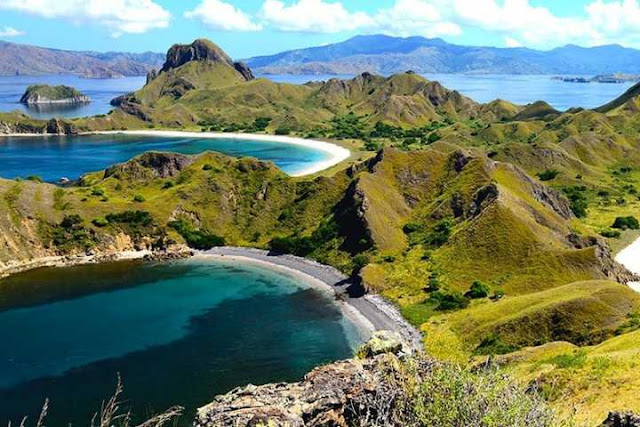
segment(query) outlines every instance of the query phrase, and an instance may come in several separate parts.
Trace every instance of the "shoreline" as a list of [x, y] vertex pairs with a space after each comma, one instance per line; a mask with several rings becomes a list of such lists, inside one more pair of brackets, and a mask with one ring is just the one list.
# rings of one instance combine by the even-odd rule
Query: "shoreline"
[[233, 259], [257, 262], [291, 272], [297, 275], [301, 275], [306, 279], [311, 279], [310, 283], [318, 285], [323, 289], [333, 292], [338, 302], [345, 307], [347, 316], [359, 322], [362, 327], [367, 328], [371, 335], [376, 331], [387, 330], [397, 333], [408, 345], [411, 351], [421, 351], [423, 347], [421, 333], [406, 321], [395, 306], [378, 295], [369, 293], [359, 297], [350, 297], [347, 290], [352, 284], [347, 276], [333, 267], [308, 259], [286, 254], [273, 254], [265, 250], [251, 248], [231, 247], [218, 247], [205, 251], [197, 251], [195, 256], [215, 257], [223, 259]]
[[[82, 132], [77, 134], [77, 136], [89, 135], [122, 135], [166, 137], [182, 137], [208, 139], [225, 139], [248, 140], [263, 142], [274, 142], [305, 147], [321, 151], [329, 155], [328, 159], [318, 162], [313, 163], [310, 167], [288, 175], [292, 177], [301, 177], [316, 174], [332, 167], [350, 158], [352, 154], [350, 150], [330, 142], [296, 137], [275, 135], [242, 133], [203, 132], [168, 130], [119, 130], [117, 131], [104, 131]], [[61, 136], [75, 136], [73, 135], [62, 135], [43, 133], [10, 133], [8, 134], [0, 134], [0, 137], [38, 137]]]
[[[614, 260], [621, 264], [634, 274], [640, 275], [640, 238], [638, 238], [630, 245], [625, 248], [617, 254]], [[640, 293], [640, 282], [629, 282], [628, 286], [636, 292]]]
[[[348, 289], [352, 284], [347, 276], [333, 267], [292, 255], [275, 255], [261, 249], [234, 247], [218, 247], [205, 251], [178, 252], [186, 255], [179, 258], [194, 259], [225, 259], [258, 264], [263, 267], [283, 271], [301, 278], [305, 283], [318, 289], [332, 294], [345, 317], [351, 320], [359, 336], [366, 341], [377, 331], [388, 330], [396, 333], [407, 343], [409, 351], [422, 351], [422, 334], [406, 321], [395, 306], [378, 295], [368, 294], [358, 297], [348, 296]], [[13, 275], [41, 268], [60, 268], [131, 260], [152, 259], [156, 256], [159, 263], [164, 259], [163, 254], [148, 250], [138, 251], [132, 250], [102, 255], [53, 256], [37, 258], [27, 261], [0, 265], [0, 279]], [[177, 259], [167, 256], [166, 261]]]
[[82, 135], [115, 135], [119, 134], [124, 135], [166, 137], [183, 137], [209, 139], [222, 139], [249, 140], [263, 142], [274, 142], [305, 147], [321, 151], [329, 155], [328, 159], [313, 164], [309, 167], [298, 172], [289, 175], [293, 177], [300, 177], [314, 174], [330, 168], [348, 159], [351, 155], [351, 151], [332, 143], [318, 140], [307, 139], [296, 137], [274, 135], [243, 133], [204, 132], [161, 130], [126, 130], [124, 131], [99, 131], [79, 134]]

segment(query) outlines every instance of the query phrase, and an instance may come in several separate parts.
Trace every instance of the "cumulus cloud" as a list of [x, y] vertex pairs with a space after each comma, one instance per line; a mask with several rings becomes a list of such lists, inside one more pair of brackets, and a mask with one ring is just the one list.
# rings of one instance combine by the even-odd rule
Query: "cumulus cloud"
[[450, 35], [458, 35], [462, 33], [460, 26], [453, 22], [446, 20], [436, 5], [428, 0], [396, 0], [393, 6], [389, 9], [380, 10], [375, 16], [375, 25], [373, 30], [378, 30], [386, 33], [403, 36], [416, 35], [420, 35], [431, 37]]
[[12, 27], [5, 26], [0, 28], [0, 37], [15, 37], [24, 35], [27, 34], [23, 31], [18, 30]]
[[108, 28], [112, 35], [116, 37], [126, 33], [143, 33], [156, 28], [164, 28], [168, 26], [171, 18], [170, 12], [152, 0], [112, 0], [108, 1], [102, 0], [1, 0], [0, 5], [0, 10], [13, 10], [48, 18], [60, 18], [69, 20], [75, 23], [83, 23], [88, 22]]
[[322, 0], [300, 0], [288, 6], [281, 0], [265, 0], [259, 14], [265, 23], [282, 31], [318, 33], [334, 33], [361, 29], [373, 24], [373, 20], [368, 14], [361, 12], [350, 12], [339, 2], [330, 2]]
[[224, 31], [259, 31], [263, 27], [253, 22], [252, 17], [233, 5], [220, 0], [203, 0], [197, 7], [185, 13], [186, 18], [199, 20], [208, 27], [213, 30]]
[[506, 47], [513, 48], [522, 47], [523, 45], [521, 42], [511, 37], [506, 37], [505, 39], [505, 43]]

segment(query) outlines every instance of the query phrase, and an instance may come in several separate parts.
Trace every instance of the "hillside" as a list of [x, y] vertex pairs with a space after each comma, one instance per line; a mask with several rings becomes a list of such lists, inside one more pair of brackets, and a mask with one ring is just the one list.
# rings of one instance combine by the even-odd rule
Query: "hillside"
[[439, 39], [428, 39], [420, 37], [399, 38], [381, 35], [358, 36], [341, 43], [284, 52], [274, 55], [250, 58], [246, 62], [257, 74], [359, 74], [365, 72], [389, 75], [410, 70], [420, 73], [485, 73], [508, 74], [607, 74], [619, 72], [636, 73], [640, 70], [640, 51], [615, 45], [587, 48], [571, 45], [547, 51], [542, 51], [524, 48], [505, 48], [462, 46], [454, 45]]
[[114, 77], [146, 75], [150, 71], [158, 68], [163, 61], [164, 55], [149, 52], [140, 54], [132, 53], [106, 52], [108, 53], [67, 51], [12, 43], [0, 41], [0, 75], [29, 75], [52, 74], [71, 74], [89, 77]]
[[[397, 304], [407, 319], [423, 331], [426, 350], [439, 359], [465, 363], [472, 357], [507, 354], [501, 361], [527, 386], [540, 366], [546, 366], [539, 379], [547, 385], [542, 394], [565, 413], [571, 411], [560, 396], [568, 396], [582, 420], [601, 421], [611, 409], [639, 409], [635, 381], [629, 389], [593, 377], [600, 364], [599, 348], [613, 361], [606, 368], [622, 380], [638, 349], [633, 340], [639, 326], [640, 296], [624, 284], [635, 277], [614, 261], [612, 249], [638, 234], [615, 223], [630, 216], [640, 217], [640, 125], [635, 88], [601, 111], [573, 110], [561, 113], [542, 101], [522, 107], [500, 100], [483, 105], [410, 72], [385, 77], [364, 73], [352, 79], [289, 85], [254, 78], [249, 68], [231, 59], [213, 43], [201, 40], [172, 47], [161, 70], [139, 91], [117, 100], [120, 107], [109, 115], [81, 120], [40, 122], [17, 114], [0, 114], [0, 129], [4, 132], [74, 133], [83, 130], [161, 128], [278, 133], [348, 141], [370, 152], [319, 176], [292, 178], [268, 163], [207, 153], [195, 156], [149, 153], [103, 171], [89, 174], [73, 187], [61, 188], [31, 180], [0, 182], [0, 267], [54, 255], [109, 254], [127, 249], [163, 249], [185, 244], [197, 249], [222, 244], [262, 248], [311, 258], [338, 268], [357, 279], [361, 286], [353, 292], [374, 291]], [[593, 403], [598, 396], [616, 393], [625, 408]], [[559, 359], [529, 359], [529, 354], [560, 347]], [[625, 345], [625, 358], [619, 366], [608, 343]], [[574, 350], [587, 362], [566, 374]]]

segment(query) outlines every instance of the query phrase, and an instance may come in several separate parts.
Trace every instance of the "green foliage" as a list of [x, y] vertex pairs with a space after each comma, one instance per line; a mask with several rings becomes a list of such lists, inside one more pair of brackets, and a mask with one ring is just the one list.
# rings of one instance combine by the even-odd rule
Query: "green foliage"
[[31, 175], [26, 178], [26, 180], [34, 182], [42, 183], [43, 182], [43, 178], [41, 176], [35, 175]]
[[352, 112], [349, 113], [341, 116], [339, 115], [334, 117], [331, 122], [332, 128], [331, 133], [334, 138], [344, 139], [343, 138], [361, 139], [365, 137], [365, 125], [361, 118], [357, 116]]
[[490, 290], [489, 286], [480, 281], [474, 281], [469, 290], [465, 295], [467, 297], [473, 299], [479, 299], [488, 297]]
[[338, 236], [339, 232], [339, 226], [335, 221], [331, 220], [322, 223], [310, 236], [299, 236], [295, 235], [283, 237], [277, 237], [271, 240], [269, 245], [271, 250], [281, 253], [287, 253], [302, 256], [306, 256], [321, 248], [324, 244]]
[[78, 214], [65, 216], [59, 224], [52, 224], [45, 222], [40, 222], [39, 231], [45, 242], [50, 242], [59, 250], [66, 253], [75, 250], [84, 250], [93, 247], [96, 243], [95, 237], [89, 230], [84, 227], [84, 221]]
[[272, 119], [268, 117], [260, 117], [256, 118], [253, 124], [253, 128], [257, 131], [265, 131], [266, 129], [269, 125]]
[[163, 184], [162, 189], [169, 189], [174, 187], [175, 185], [173, 181], [168, 181]]
[[438, 132], [433, 132], [428, 136], [427, 143], [430, 144], [435, 143], [435, 142], [439, 141], [442, 137]]
[[96, 187], [91, 190], [91, 195], [93, 196], [100, 197], [105, 195], [105, 193], [104, 189]]
[[600, 233], [603, 237], [610, 238], [620, 238], [621, 234], [621, 232], [617, 230], [605, 229], [607, 230], [605, 230], [600, 231]]
[[575, 216], [579, 218], [583, 218], [587, 216], [588, 200], [586, 194], [586, 187], [582, 186], [572, 186], [563, 188], [563, 190], [570, 202], [570, 207]]
[[109, 221], [105, 218], [104, 218], [98, 217], [100, 218], [95, 218], [92, 220], [92, 224], [97, 227], [100, 228], [101, 228], [105, 227], [109, 225]]
[[559, 171], [555, 170], [546, 170], [544, 171], [537, 174], [537, 175], [541, 181], [550, 181], [556, 178], [560, 173]]
[[628, 216], [624, 217], [617, 217], [612, 227], [612, 228], [624, 230], [630, 229], [631, 230], [636, 230], [640, 229], [640, 224], [637, 218], [633, 216]]
[[214, 169], [213, 165], [212, 165], [208, 163], [204, 165], [203, 164], [202, 170], [205, 171], [209, 171]]
[[139, 203], [145, 202], [145, 200], [146, 200], [144, 196], [140, 194], [136, 194], [133, 199], [134, 202]]
[[200, 250], [207, 250], [217, 246], [225, 246], [225, 238], [213, 234], [205, 230], [196, 229], [192, 223], [186, 220], [180, 219], [169, 223], [168, 226], [176, 230], [185, 240], [189, 246], [189, 247]]
[[558, 369], [577, 369], [582, 368], [587, 360], [587, 355], [586, 351], [582, 350], [578, 350], [573, 353], [569, 354], [563, 354], [552, 357], [546, 360], [545, 362], [555, 365]]
[[430, 229], [426, 228], [424, 224], [415, 222], [406, 224], [403, 228], [403, 230], [409, 237], [411, 244], [423, 244], [423, 245], [435, 248], [439, 247], [447, 243], [451, 235], [453, 226], [453, 222], [450, 218], [445, 218]]
[[290, 135], [292, 131], [289, 127], [285, 127], [283, 126], [277, 128], [274, 133], [277, 135], [283, 136]]
[[453, 292], [437, 291], [431, 294], [430, 299], [438, 303], [436, 309], [440, 311], [445, 311], [456, 310], [465, 308], [469, 306], [469, 299], [459, 292]]

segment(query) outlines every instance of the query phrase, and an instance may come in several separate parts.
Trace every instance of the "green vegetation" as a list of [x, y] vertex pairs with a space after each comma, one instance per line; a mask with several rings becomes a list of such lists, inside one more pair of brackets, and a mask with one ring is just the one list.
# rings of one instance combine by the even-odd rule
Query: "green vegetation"
[[613, 228], [617, 229], [628, 230], [626, 229], [632, 230], [636, 230], [640, 229], [640, 223], [636, 217], [630, 216], [625, 217], [617, 217], [612, 226]]
[[72, 87], [63, 85], [57, 86], [52, 86], [44, 84], [35, 84], [29, 86], [22, 97], [21, 102], [26, 103], [37, 103], [51, 101], [75, 100], [79, 101], [82, 99], [88, 102], [88, 98], [84, 96], [81, 92]]
[[190, 222], [183, 220], [177, 220], [169, 223], [169, 227], [175, 229], [185, 240], [190, 247], [199, 250], [207, 250], [217, 246], [224, 246], [225, 242], [224, 238], [213, 234], [205, 230], [198, 230]]

